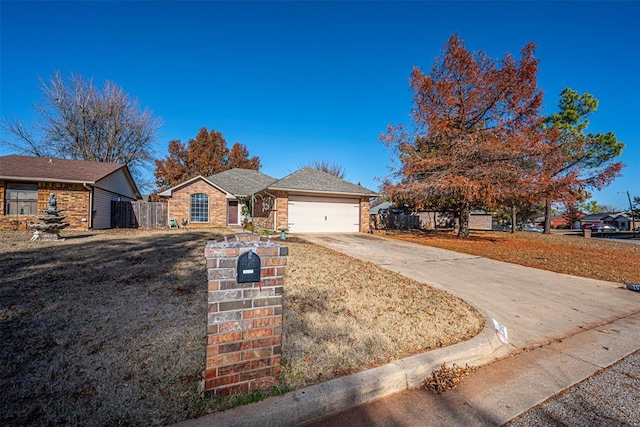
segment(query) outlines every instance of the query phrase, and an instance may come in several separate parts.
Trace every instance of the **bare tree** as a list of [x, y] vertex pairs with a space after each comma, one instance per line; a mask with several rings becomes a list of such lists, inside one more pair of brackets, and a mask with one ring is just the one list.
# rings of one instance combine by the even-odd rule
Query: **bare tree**
[[600, 212], [605, 213], [617, 212], [621, 212], [625, 210], [624, 209], [611, 205], [601, 204], [603, 205], [599, 205]]
[[38, 156], [51, 156], [92, 161], [124, 163], [134, 170], [148, 166], [153, 158], [152, 145], [161, 123], [149, 110], [140, 108], [137, 100], [131, 98], [118, 86], [108, 80], [102, 89], [96, 88], [91, 79], [85, 80], [80, 74], [72, 74], [67, 82], [59, 72], [55, 72], [48, 82], [41, 80], [43, 99], [35, 108], [39, 118], [30, 128], [17, 118], [2, 119], [2, 126], [14, 140], [7, 140], [3, 138], [3, 142], [24, 154]]
[[316, 160], [312, 162], [308, 167], [333, 175], [341, 179], [345, 177], [346, 173], [346, 169], [340, 164], [332, 163], [328, 160], [324, 159]]

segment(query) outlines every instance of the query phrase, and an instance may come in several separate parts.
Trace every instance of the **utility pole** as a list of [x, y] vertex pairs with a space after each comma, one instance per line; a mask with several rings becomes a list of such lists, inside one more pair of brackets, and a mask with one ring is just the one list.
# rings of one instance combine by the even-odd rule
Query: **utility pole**
[[[635, 217], [633, 206], [630, 195], [629, 191], [626, 191], [627, 196], [628, 198], [630, 210], [631, 220], [631, 226], [633, 234], [633, 237], [635, 240], [636, 236]], [[622, 192], [617, 192], [620, 193]]]

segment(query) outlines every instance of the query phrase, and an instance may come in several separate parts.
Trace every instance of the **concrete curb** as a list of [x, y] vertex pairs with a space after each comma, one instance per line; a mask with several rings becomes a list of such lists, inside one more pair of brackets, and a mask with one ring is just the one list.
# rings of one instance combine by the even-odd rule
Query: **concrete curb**
[[501, 343], [492, 327], [491, 319], [486, 320], [484, 330], [470, 340], [403, 359], [382, 366], [290, 392], [284, 395], [272, 397], [253, 404], [234, 408], [226, 411], [179, 423], [178, 426], [253, 426], [257, 425], [280, 426], [292, 426], [396, 393], [412, 388], [420, 387], [425, 378], [444, 363], [449, 364], [478, 366], [490, 363], [509, 354], [513, 348]]

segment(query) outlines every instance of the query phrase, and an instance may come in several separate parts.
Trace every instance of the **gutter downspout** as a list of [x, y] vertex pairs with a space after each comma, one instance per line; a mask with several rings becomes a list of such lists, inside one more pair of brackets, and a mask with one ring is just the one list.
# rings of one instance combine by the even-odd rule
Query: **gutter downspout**
[[276, 196], [265, 191], [265, 195], [266, 194], [272, 197], [273, 197], [274, 201], [274, 208], [273, 206], [274, 216], [273, 231], [277, 231], [277, 198]]
[[93, 203], [93, 189], [86, 184], [88, 183], [82, 183], [83, 187], [87, 190], [89, 191], [89, 208], [88, 217], [89, 229], [93, 229], [93, 217], [92, 213]]
[[[169, 200], [166, 200], [167, 208], [167, 215], [166, 222], [169, 228], [171, 228], [171, 212]], [[172, 196], [168, 197], [171, 198]], [[177, 226], [177, 221], [176, 224]]]

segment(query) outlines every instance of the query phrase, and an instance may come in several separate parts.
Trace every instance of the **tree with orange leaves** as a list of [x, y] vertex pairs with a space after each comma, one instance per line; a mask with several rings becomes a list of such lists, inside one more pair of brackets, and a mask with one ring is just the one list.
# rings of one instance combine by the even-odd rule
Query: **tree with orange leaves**
[[187, 146], [178, 140], [170, 141], [168, 148], [169, 154], [164, 160], [155, 160], [156, 168], [155, 172], [156, 184], [160, 189], [167, 188], [199, 175], [207, 177], [232, 168], [238, 168], [259, 170], [261, 166], [258, 156], [250, 157], [246, 146], [236, 141], [230, 151], [226, 141], [221, 133], [214, 130], [208, 131], [204, 126], [198, 133], [195, 139], [189, 140]]
[[385, 190], [397, 204], [407, 203], [419, 209], [424, 208], [453, 210], [459, 220], [458, 237], [469, 237], [469, 216], [471, 209], [528, 199], [534, 179], [528, 171], [536, 167], [536, 151], [539, 147], [540, 110], [542, 94], [537, 85], [538, 60], [534, 56], [535, 44], [529, 43], [521, 51], [521, 57], [518, 61], [509, 54], [499, 61], [491, 59], [483, 52], [468, 52], [459, 36], [453, 35], [445, 46], [442, 57], [437, 59], [428, 76], [415, 66], [409, 83], [414, 93], [411, 127], [391, 124], [381, 138], [396, 153], [398, 162], [394, 170], [395, 182], [387, 181]]

